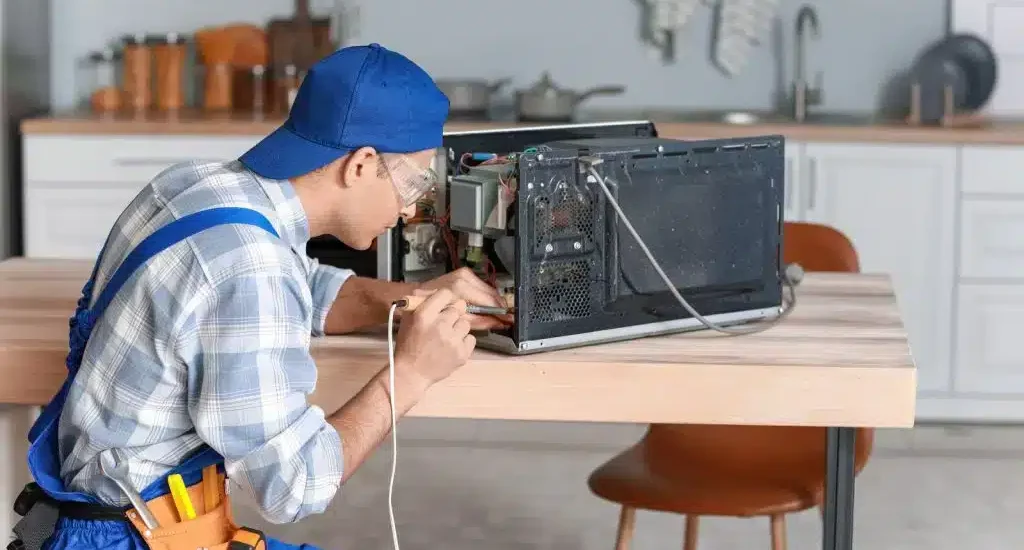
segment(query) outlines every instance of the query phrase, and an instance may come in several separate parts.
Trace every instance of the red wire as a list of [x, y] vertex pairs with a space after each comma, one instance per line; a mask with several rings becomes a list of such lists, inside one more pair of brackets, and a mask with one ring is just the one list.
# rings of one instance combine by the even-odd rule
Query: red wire
[[460, 263], [457, 252], [457, 248], [455, 238], [448, 224], [448, 214], [436, 220], [439, 226], [449, 252], [450, 259], [453, 266], [456, 270], [460, 267]]
[[496, 281], [497, 273], [496, 269], [491, 261], [488, 259], [486, 260], [485, 269], [488, 277], [488, 281], [491, 286], [496, 286]]

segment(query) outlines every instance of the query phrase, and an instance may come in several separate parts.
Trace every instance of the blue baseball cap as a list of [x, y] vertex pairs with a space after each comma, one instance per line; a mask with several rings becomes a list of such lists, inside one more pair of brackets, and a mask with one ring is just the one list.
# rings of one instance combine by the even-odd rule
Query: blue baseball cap
[[310, 68], [299, 88], [286, 122], [241, 156], [240, 161], [256, 174], [272, 179], [290, 179], [324, 166], [361, 147], [371, 147], [382, 153], [410, 153], [442, 146], [443, 125], [448, 116], [449, 100], [425, 71], [403, 55], [374, 44], [342, 48], [322, 59]]

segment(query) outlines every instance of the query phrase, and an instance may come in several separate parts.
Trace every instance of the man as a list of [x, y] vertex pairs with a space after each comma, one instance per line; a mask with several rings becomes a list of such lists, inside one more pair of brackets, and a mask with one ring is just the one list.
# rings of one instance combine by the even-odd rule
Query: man
[[[417, 286], [353, 277], [351, 272], [319, 264], [305, 255], [308, 238], [329, 233], [355, 249], [368, 249], [377, 235], [414, 212], [416, 200], [438, 182], [428, 167], [448, 113], [448, 101], [425, 71], [403, 56], [374, 44], [339, 50], [313, 66], [302, 83], [286, 123], [233, 163], [184, 163], [163, 171], [133, 200], [114, 226], [72, 321], [68, 383], [33, 428], [29, 465], [36, 481], [62, 513], [47, 547], [51, 549], [147, 548], [149, 540], [160, 540], [168, 549], [216, 546], [225, 524], [180, 538], [194, 523], [140, 527], [142, 519], [121, 509], [130, 501], [112, 477], [120, 470], [155, 511], [167, 503], [167, 474], [180, 473], [190, 485], [223, 465], [223, 473], [253, 496], [269, 522], [293, 522], [326, 509], [340, 486], [390, 432], [390, 398], [401, 416], [433, 385], [464, 363], [476, 344], [469, 329], [493, 327], [504, 320], [465, 315], [465, 303], [500, 305], [498, 292], [465, 270]], [[430, 294], [423, 305], [403, 321], [396, 341], [396, 395], [389, 395], [387, 364], [348, 404], [328, 413], [306, 402], [318, 375], [308, 349], [311, 335], [347, 332], [385, 322], [392, 301], [414, 292]], [[268, 549], [296, 548], [270, 539]]]

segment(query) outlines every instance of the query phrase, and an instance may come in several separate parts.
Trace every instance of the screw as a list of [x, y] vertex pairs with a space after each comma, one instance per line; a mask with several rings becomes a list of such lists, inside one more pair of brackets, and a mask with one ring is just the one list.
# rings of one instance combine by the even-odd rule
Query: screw
[[574, 242], [573, 246], [575, 250], [580, 250], [582, 247], [582, 243], [581, 243], [577, 241], [575, 242]]
[[657, 152], [659, 153], [663, 153], [664, 151], [664, 146], [659, 145], [658, 147], [657, 145]]
[[537, 156], [537, 160], [539, 161], [543, 161], [544, 159], [544, 155], [542, 154], [538, 154]]
[[553, 251], [553, 245], [551, 244], [547, 244], [545, 247], [545, 251], [550, 253], [551, 252]]
[[531, 182], [530, 181], [527, 185], [527, 189], [530, 190], [532, 190], [534, 186], [535, 185]]

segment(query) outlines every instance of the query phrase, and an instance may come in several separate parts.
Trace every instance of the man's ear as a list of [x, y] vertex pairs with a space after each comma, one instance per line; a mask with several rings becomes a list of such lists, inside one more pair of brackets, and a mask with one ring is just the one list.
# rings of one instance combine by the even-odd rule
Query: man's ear
[[378, 154], [372, 147], [364, 147], [351, 152], [346, 158], [341, 170], [341, 179], [340, 184], [344, 187], [349, 187], [360, 184], [376, 176], [376, 170], [378, 162]]

